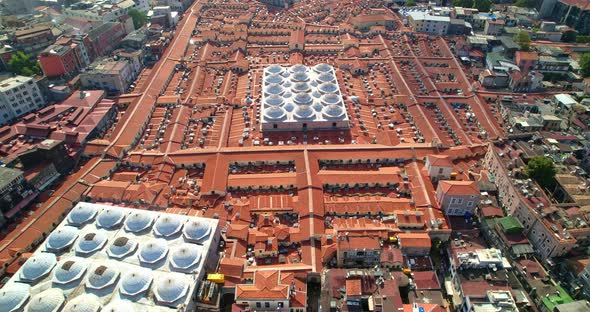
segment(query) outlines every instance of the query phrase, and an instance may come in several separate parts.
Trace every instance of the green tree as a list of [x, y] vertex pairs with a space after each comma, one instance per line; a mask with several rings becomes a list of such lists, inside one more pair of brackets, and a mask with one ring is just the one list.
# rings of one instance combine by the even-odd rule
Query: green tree
[[590, 53], [585, 53], [580, 57], [579, 64], [581, 68], [582, 73], [584, 77], [590, 77]]
[[526, 167], [526, 173], [528, 177], [533, 179], [541, 186], [545, 188], [552, 189], [555, 185], [555, 178], [556, 170], [551, 159], [547, 157], [543, 156], [536, 156], [531, 159], [528, 163]]
[[533, 8], [535, 5], [535, 0], [517, 0], [514, 5], [520, 7]]
[[405, 6], [416, 6], [416, 1], [414, 0], [407, 0], [405, 4]]
[[42, 75], [42, 71], [37, 61], [31, 58], [27, 55], [21, 51], [14, 53], [8, 63], [8, 70], [16, 74], [28, 76]]
[[521, 50], [523, 51], [527, 51], [530, 49], [530, 45], [531, 41], [529, 34], [525, 31], [524, 30], [520, 30], [515, 34], [514, 39], [514, 41], [518, 44], [519, 44]]
[[491, 0], [478, 0], [473, 2], [473, 6], [479, 10], [481, 12], [489, 12], [492, 6], [492, 4]]
[[472, 0], [453, 0], [452, 4], [453, 4], [454, 7], [459, 7], [470, 8], [474, 6], [474, 1]]
[[576, 36], [576, 42], [579, 43], [590, 43], [590, 36]]
[[128, 10], [127, 14], [132, 17], [133, 22], [135, 30], [136, 29], [138, 29], [147, 24], [148, 20], [147, 15], [135, 9], [132, 9]]

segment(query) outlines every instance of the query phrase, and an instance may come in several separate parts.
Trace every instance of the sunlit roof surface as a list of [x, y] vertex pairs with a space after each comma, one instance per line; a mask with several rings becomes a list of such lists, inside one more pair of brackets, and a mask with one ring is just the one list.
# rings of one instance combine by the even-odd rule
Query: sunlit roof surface
[[0, 311], [80, 311], [84, 312], [107, 311], [177, 311], [194, 310], [193, 297], [187, 294], [196, 292], [206, 273], [204, 266], [211, 254], [216, 252], [219, 238], [218, 220], [112, 206], [80, 202], [65, 218], [14, 275], [0, 291]]

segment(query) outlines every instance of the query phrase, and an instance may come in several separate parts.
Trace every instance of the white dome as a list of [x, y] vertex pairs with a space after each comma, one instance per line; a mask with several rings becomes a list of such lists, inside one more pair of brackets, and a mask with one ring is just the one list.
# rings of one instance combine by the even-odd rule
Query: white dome
[[317, 112], [321, 112], [323, 110], [324, 106], [318, 102], [314, 103], [311, 107]]
[[279, 75], [267, 75], [264, 81], [265, 81], [266, 84], [281, 84], [283, 81], [283, 77]]
[[181, 270], [187, 270], [197, 264], [198, 264], [201, 259], [201, 249], [197, 245], [184, 243], [180, 245], [173, 249], [170, 256], [170, 262], [173, 268]]
[[264, 89], [264, 92], [270, 95], [281, 95], [285, 92], [284, 88], [280, 85], [276, 84], [269, 84], [271, 85], [267, 85]]
[[299, 72], [294, 74], [290, 76], [291, 81], [296, 82], [305, 82], [309, 80], [309, 76], [307, 73], [303, 72]]
[[35, 282], [50, 273], [50, 272], [57, 263], [56, 256], [50, 253], [39, 253], [34, 255], [26, 261], [20, 271], [20, 280], [28, 282]]
[[332, 66], [329, 65], [324, 63], [322, 63], [315, 65], [312, 69], [318, 73], [327, 73], [332, 71]]
[[137, 268], [126, 272], [122, 274], [119, 291], [124, 295], [133, 296], [137, 295], [146, 291], [149, 287], [152, 281], [152, 274], [149, 270], [141, 269]]
[[311, 89], [309, 84], [305, 82], [297, 82], [292, 85], [291, 90], [296, 93], [305, 92], [309, 92], [310, 90]]
[[88, 272], [89, 274], [86, 281], [86, 287], [89, 288], [98, 290], [103, 289], [115, 283], [120, 273], [118, 269], [112, 266], [108, 266], [103, 264], [97, 264]]
[[68, 216], [68, 222], [69, 224], [78, 226], [90, 221], [96, 216], [97, 210], [94, 206], [86, 205], [78, 205], [72, 210]]
[[286, 113], [284, 109], [278, 106], [272, 106], [264, 110], [264, 113], [265, 117], [271, 120], [279, 120], [285, 117]]
[[64, 294], [62, 290], [58, 288], [50, 288], [32, 297], [29, 302], [24, 311], [31, 312], [51, 312], [58, 311], [62, 306], [65, 300]]
[[20, 283], [14, 282], [16, 283], [10, 283], [4, 286], [0, 291], [0, 309], [7, 312], [20, 311], [23, 306], [29, 297], [30, 296], [29, 291], [30, 286], [27, 284]]
[[71, 282], [79, 280], [83, 276], [86, 271], [87, 267], [86, 263], [82, 259], [74, 257], [72, 257], [61, 261], [57, 266], [54, 271], [52, 282], [58, 284], [62, 285], [67, 284]]
[[153, 221], [153, 215], [143, 212], [134, 212], [129, 215], [125, 221], [125, 230], [129, 232], [140, 232], [147, 229], [152, 225]]
[[295, 108], [296, 106], [292, 103], [287, 103], [283, 106], [283, 110], [284, 109], [288, 112], [292, 112]]
[[278, 95], [271, 95], [265, 98], [265, 104], [269, 105], [270, 106], [280, 106], [284, 104], [284, 98]]
[[136, 310], [133, 303], [127, 300], [115, 300], [108, 303], [110, 304], [105, 305], [101, 311], [102, 312], [132, 312], [136, 311]]
[[189, 286], [185, 279], [176, 279], [172, 277], [164, 277], [157, 280], [156, 284], [155, 295], [157, 300], [162, 303], [168, 304], [172, 304], [176, 302], [185, 297], [188, 291]]
[[344, 113], [344, 111], [341, 106], [335, 104], [331, 104], [326, 106], [325, 106], [323, 110], [322, 111], [323, 115], [327, 118], [340, 118]]
[[98, 299], [97, 295], [91, 294], [82, 294], [72, 299], [67, 303], [62, 312], [96, 312], [100, 310], [102, 306]]
[[138, 245], [137, 241], [126, 236], [120, 236], [115, 239], [107, 251], [108, 255], [113, 258], [120, 259], [125, 257], [131, 254], [136, 250]]
[[210, 234], [211, 230], [209, 223], [202, 221], [192, 220], [185, 224], [183, 232], [184, 236], [186, 240], [191, 241], [197, 242], [202, 240], [206, 238]]
[[96, 251], [104, 247], [107, 241], [107, 235], [104, 230], [98, 230], [95, 232], [91, 232], [87, 233], [79, 239], [75, 250], [77, 254], [86, 255]]
[[309, 119], [315, 117], [315, 112], [310, 106], [306, 105], [301, 105], [295, 109], [295, 117], [299, 118], [300, 119]]
[[324, 95], [320, 98], [321, 103], [325, 105], [336, 104], [340, 104], [341, 102], [341, 98], [337, 94], [329, 93]]
[[321, 73], [317, 78], [317, 80], [321, 83], [330, 82], [334, 82], [334, 78], [335, 78], [333, 74], [329, 73]]
[[296, 64], [298, 65], [291, 66], [289, 70], [292, 73], [303, 73], [308, 71], [308, 67], [304, 65], [300, 64]]
[[305, 93], [297, 93], [293, 99], [294, 102], [299, 105], [309, 105], [312, 103], [313, 99], [309, 94]]
[[318, 86], [318, 89], [323, 93], [334, 93], [338, 91], [338, 87], [336, 84], [329, 82], [324, 82]]
[[66, 225], [56, 230], [50, 234], [45, 245], [48, 251], [56, 252], [61, 251], [66, 248], [72, 245], [78, 236], [78, 229], [74, 227]]
[[108, 229], [117, 226], [122, 223], [123, 219], [124, 219], [125, 215], [123, 211], [119, 209], [114, 209], [106, 208], [99, 214], [97, 218], [97, 222], [98, 226], [104, 228]]
[[166, 255], [168, 251], [168, 247], [165, 241], [158, 239], [153, 239], [143, 244], [140, 248], [139, 253], [139, 257], [140, 261], [144, 263], [153, 264], [163, 259]]
[[283, 73], [285, 69], [281, 66], [276, 64], [274, 64], [265, 68], [265, 71], [269, 74], [281, 74]]
[[163, 215], [158, 218], [154, 225], [154, 234], [165, 237], [169, 237], [177, 233], [181, 230], [182, 226], [181, 218], [177, 216], [171, 215]]

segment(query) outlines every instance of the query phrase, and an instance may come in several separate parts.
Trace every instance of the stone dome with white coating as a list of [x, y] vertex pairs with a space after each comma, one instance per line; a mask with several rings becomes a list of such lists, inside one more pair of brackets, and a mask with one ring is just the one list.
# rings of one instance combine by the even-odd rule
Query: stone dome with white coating
[[55, 255], [51, 253], [38, 253], [29, 258], [21, 268], [19, 277], [21, 281], [33, 283], [48, 275], [57, 263], [57, 259]]
[[169, 237], [181, 231], [183, 224], [181, 217], [175, 215], [167, 214], [159, 217], [155, 223], [153, 229], [155, 235], [162, 237]]
[[191, 220], [186, 223], [183, 230], [184, 238], [189, 241], [196, 242], [203, 240], [208, 237], [211, 232], [211, 227], [209, 223], [202, 221], [200, 222], [195, 220]]
[[135, 233], [140, 232], [146, 230], [151, 227], [154, 217], [150, 214], [146, 212], [137, 211], [130, 214], [125, 221], [125, 230], [129, 232], [133, 232]]
[[64, 226], [52, 232], [49, 236], [45, 244], [48, 251], [54, 252], [58, 252], [70, 247], [78, 237], [78, 229], [74, 227], [70, 226]]
[[290, 80], [295, 83], [300, 82], [305, 82], [310, 80], [310, 76], [307, 73], [303, 72], [297, 72], [299, 73], [295, 73], [290, 76]]
[[341, 106], [335, 104], [332, 104], [325, 106], [322, 111], [322, 113], [325, 117], [330, 119], [335, 118], [340, 118], [345, 112], [342, 108]]
[[285, 91], [285, 90], [281, 85], [277, 84], [271, 84], [264, 87], [264, 92], [267, 96], [270, 95], [282, 95]]
[[294, 113], [296, 117], [296, 118], [305, 119], [310, 119], [315, 117], [315, 110], [310, 106], [306, 105], [302, 105], [296, 108]]
[[20, 311], [30, 296], [29, 292], [30, 286], [27, 284], [14, 282], [5, 285], [0, 291], [0, 310], [10, 312], [16, 311]]
[[297, 93], [293, 99], [293, 102], [299, 105], [309, 105], [312, 103], [313, 99], [308, 93]]
[[101, 312], [134, 312], [136, 311], [135, 306], [131, 301], [127, 300], [121, 300], [117, 299], [112, 301], [108, 304], [104, 306]]
[[112, 285], [116, 282], [118, 278], [120, 273], [119, 269], [112, 265], [108, 265], [103, 263], [96, 264], [87, 272], [86, 287], [97, 290], [103, 289]]
[[283, 82], [284, 78], [280, 75], [267, 75], [264, 81], [267, 84], [280, 84]]
[[295, 93], [297, 93], [306, 92], [304, 93], [310, 92], [311, 88], [312, 87], [308, 84], [310, 83], [302, 82], [296, 82], [291, 86], [291, 90]]
[[279, 65], [275, 64], [269, 66], [264, 69], [264, 72], [270, 74], [282, 74], [285, 70], [285, 68]]
[[294, 65], [289, 68], [289, 72], [293, 74], [298, 73], [304, 73], [310, 70], [309, 69], [307, 66], [306, 66], [302, 64], [298, 64]]
[[284, 98], [278, 95], [272, 95], [265, 98], [265, 104], [269, 105], [270, 106], [280, 106], [284, 104], [285, 103]]
[[324, 63], [321, 63], [314, 66], [313, 65], [313, 70], [318, 73], [328, 73], [332, 71], [332, 66], [329, 65]]
[[319, 91], [323, 94], [330, 93], [335, 93], [338, 91], [338, 87], [336, 84], [329, 82], [324, 82], [318, 86]]
[[156, 298], [158, 302], [163, 303], [169, 305], [173, 304], [186, 296], [189, 288], [187, 281], [183, 279], [174, 279], [171, 277], [164, 277], [159, 279], [155, 283], [155, 289], [154, 293]]
[[[271, 65], [263, 71], [263, 90], [262, 94], [260, 120], [262, 131], [290, 131], [314, 129], [341, 129], [350, 127], [348, 115], [336, 76], [336, 70], [329, 64], [318, 64], [312, 67], [308, 67], [302, 64], [284, 67]], [[334, 104], [342, 106], [337, 115], [336, 110], [323, 114], [324, 106]], [[280, 74], [283, 80], [273, 76], [278, 74], [279, 70], [283, 69]], [[273, 108], [279, 105], [283, 110]]]
[[92, 294], [83, 294], [76, 297], [69, 301], [65, 306], [62, 312], [97, 312], [101, 310], [102, 306], [96, 295]]
[[103, 248], [107, 242], [108, 236], [104, 230], [96, 230], [98, 231], [89, 232], [80, 237], [75, 248], [76, 254], [81, 255], [87, 255]]
[[198, 245], [185, 243], [180, 245], [173, 248], [169, 256], [171, 266], [175, 269], [180, 270], [188, 270], [198, 264], [201, 259], [201, 250]]
[[87, 263], [83, 259], [76, 257], [70, 257], [63, 260], [58, 264], [54, 270], [52, 282], [56, 284], [65, 285], [70, 283], [81, 279], [85, 273], [87, 269]]
[[57, 288], [51, 288], [34, 295], [29, 301], [29, 302], [25, 308], [25, 311], [30, 312], [54, 312], [59, 311], [62, 307], [65, 301], [65, 297], [64, 293], [61, 289]]
[[264, 113], [265, 117], [271, 120], [279, 120], [283, 119], [286, 115], [286, 111], [282, 108], [277, 106], [272, 106], [264, 110]]
[[73, 209], [68, 216], [68, 223], [75, 226], [79, 226], [85, 224], [83, 223], [90, 222], [95, 217], [97, 213], [97, 209], [93, 206], [87, 205], [78, 205]]
[[115, 238], [112, 242], [107, 250], [107, 254], [112, 258], [121, 259], [128, 256], [132, 254], [136, 251], [138, 246], [138, 242], [134, 239], [129, 236], [120, 236]]
[[316, 82], [317, 80], [320, 84], [322, 83], [329, 82], [333, 82], [335, 81], [335, 77], [333, 74], [329, 73], [323, 73], [318, 76], [317, 77]]
[[341, 103], [341, 99], [338, 95], [331, 93], [327, 94], [326, 94], [321, 97], [320, 100], [322, 104], [327, 105], [335, 104], [337, 105]]
[[168, 252], [168, 246], [165, 240], [159, 239], [152, 239], [141, 244], [139, 251], [139, 259], [142, 263], [153, 264], [165, 258]]
[[119, 209], [112, 209], [106, 208], [98, 214], [97, 221], [97, 225], [102, 228], [109, 229], [117, 226], [121, 224], [125, 218], [125, 214]]
[[148, 290], [152, 282], [152, 273], [146, 269], [141, 269], [140, 268], [127, 271], [122, 274], [120, 284], [119, 291], [124, 295], [131, 296], [135, 296]]

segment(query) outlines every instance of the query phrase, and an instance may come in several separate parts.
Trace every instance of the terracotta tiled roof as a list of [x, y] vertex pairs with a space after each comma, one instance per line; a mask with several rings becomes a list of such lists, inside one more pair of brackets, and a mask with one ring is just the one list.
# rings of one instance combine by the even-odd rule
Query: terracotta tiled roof
[[479, 189], [475, 181], [450, 181], [444, 180], [439, 182], [439, 187], [441, 187], [445, 195], [479, 195], [480, 193]]
[[361, 296], [362, 294], [362, 289], [361, 280], [359, 279], [354, 279], [350, 280], [346, 280], [346, 296]]
[[399, 233], [398, 237], [402, 249], [409, 248], [431, 248], [431, 241], [430, 236], [426, 233]]
[[245, 260], [240, 258], [224, 258], [220, 260], [219, 272], [225, 275], [235, 277], [241, 277], [245, 263]]
[[449, 156], [445, 155], [428, 155], [427, 157], [427, 161], [429, 162], [431, 166], [440, 167], [453, 167], [453, 164]]
[[417, 290], [441, 289], [440, 285], [439, 280], [435, 271], [418, 271], [413, 273], [413, 277], [415, 285]]
[[236, 291], [235, 300], [261, 300], [265, 299], [274, 300], [285, 300], [289, 298], [289, 286], [285, 285], [279, 284], [280, 271], [276, 270], [269, 270], [265, 271], [259, 270], [254, 273], [254, 284], [242, 284], [236, 285]]

